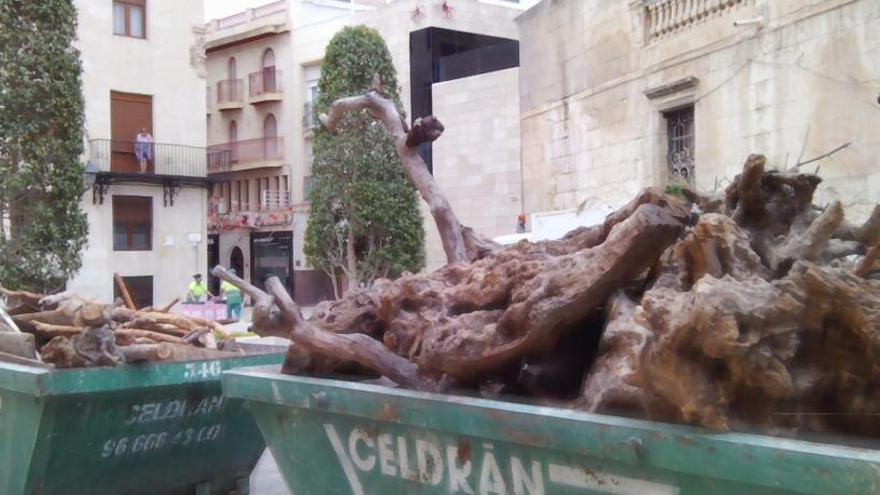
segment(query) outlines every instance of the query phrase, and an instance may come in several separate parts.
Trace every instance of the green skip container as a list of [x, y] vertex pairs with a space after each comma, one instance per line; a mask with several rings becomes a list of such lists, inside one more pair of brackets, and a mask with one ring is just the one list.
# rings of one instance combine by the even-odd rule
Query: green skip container
[[87, 369], [53, 370], [0, 363], [0, 494], [5, 495], [182, 495], [247, 494], [249, 476], [266, 445], [258, 428], [243, 401], [227, 398], [222, 393], [220, 378], [223, 371], [239, 367], [280, 364], [285, 355], [274, 352], [226, 359]]
[[353, 382], [280, 375], [277, 366], [227, 371], [223, 377], [224, 394], [247, 401], [291, 491], [296, 494], [375, 494], [446, 494], [559, 495], [578, 494], [665, 495], [880, 494], [880, 451], [747, 434], [714, 434], [693, 428], [552, 408], [473, 398], [416, 392]]

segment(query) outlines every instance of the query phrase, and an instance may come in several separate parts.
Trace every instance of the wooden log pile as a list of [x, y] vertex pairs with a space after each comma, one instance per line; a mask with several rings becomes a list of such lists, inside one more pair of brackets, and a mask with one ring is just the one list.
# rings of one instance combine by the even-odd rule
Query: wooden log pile
[[559, 240], [518, 244], [502, 249], [460, 224], [415, 149], [418, 144], [439, 138], [444, 127], [432, 116], [408, 128], [377, 82], [368, 94], [338, 100], [320, 120], [329, 132], [337, 132], [346, 112], [366, 111], [383, 124], [395, 140], [406, 174], [429, 206], [440, 232], [449, 263], [435, 272], [377, 281], [369, 288], [351, 290], [339, 300], [321, 304], [307, 321], [277, 278], [268, 280], [266, 293], [216, 267], [212, 273], [239, 286], [262, 306], [252, 330], [258, 333], [289, 336], [293, 340], [284, 367], [284, 373], [322, 375], [357, 372], [386, 377], [402, 387], [428, 391], [480, 390], [484, 395], [520, 394], [585, 411], [609, 412], [698, 425], [718, 430], [758, 428], [771, 433], [810, 431], [880, 434], [880, 359], [880, 207], [862, 226], [847, 223], [840, 202], [816, 208], [812, 197], [820, 180], [816, 175], [768, 170], [763, 156], [749, 156], [742, 172], [723, 194], [703, 195], [685, 188], [680, 198], [647, 189], [598, 226], [578, 228]]
[[240, 354], [217, 350], [217, 338], [224, 339], [229, 334], [218, 323], [150, 308], [132, 309], [133, 303], [121, 300], [109, 305], [85, 299], [74, 293], [67, 292], [53, 295], [36, 294], [22, 291], [15, 291], [0, 287], [0, 295], [5, 301], [6, 311], [11, 322], [1, 334], [11, 341], [23, 340], [36, 343], [27, 350], [0, 348], [0, 361], [64, 368], [107, 366], [157, 361], [177, 361], [229, 357]]

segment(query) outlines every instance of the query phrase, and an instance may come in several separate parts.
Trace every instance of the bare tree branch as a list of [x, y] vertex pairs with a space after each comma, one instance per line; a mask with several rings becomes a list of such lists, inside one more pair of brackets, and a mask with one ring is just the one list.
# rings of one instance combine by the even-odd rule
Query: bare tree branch
[[411, 130], [407, 130], [393, 102], [382, 95], [377, 88], [364, 95], [338, 99], [330, 106], [329, 114], [322, 114], [319, 118], [322, 124], [331, 132], [335, 133], [343, 114], [365, 110], [374, 118], [382, 122], [389, 133], [394, 137], [398, 153], [408, 178], [428, 205], [439, 232], [448, 263], [466, 262], [470, 260], [462, 232], [462, 227], [445, 196], [437, 185], [417, 150], [418, 144], [436, 140], [443, 133], [443, 126], [438, 119], [432, 116], [419, 119]]
[[795, 165], [795, 167], [800, 167], [807, 164], [818, 161], [825, 158], [829, 157], [834, 154], [850, 146], [852, 142], [847, 142], [828, 152], [819, 156], [806, 161], [800, 162]]

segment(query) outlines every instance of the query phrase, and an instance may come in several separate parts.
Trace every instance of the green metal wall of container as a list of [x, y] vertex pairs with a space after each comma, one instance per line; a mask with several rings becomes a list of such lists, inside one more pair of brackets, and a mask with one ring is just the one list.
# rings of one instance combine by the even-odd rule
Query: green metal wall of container
[[232, 359], [57, 371], [0, 363], [0, 495], [212, 494], [247, 493], [246, 482], [265, 445], [251, 414], [242, 401], [224, 398], [220, 385], [221, 371], [238, 367], [281, 363], [284, 354], [266, 354]]
[[713, 434], [693, 428], [545, 407], [454, 396], [422, 393], [349, 382], [279, 375], [277, 367], [227, 371], [222, 378], [225, 395], [247, 400], [290, 489], [297, 494], [499, 494], [526, 495], [565, 494], [676, 495], [880, 494], [880, 451], [745, 434]]

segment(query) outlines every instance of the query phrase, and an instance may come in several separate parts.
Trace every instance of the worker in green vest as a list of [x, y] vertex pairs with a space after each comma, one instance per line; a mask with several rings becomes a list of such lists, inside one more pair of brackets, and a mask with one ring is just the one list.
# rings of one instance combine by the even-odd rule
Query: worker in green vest
[[[242, 297], [241, 290], [236, 286], [226, 281], [222, 281], [220, 289], [220, 293], [221, 297], [225, 297], [227, 312], [227, 319], [236, 321], [240, 319], [242, 307]], [[229, 269], [229, 273], [233, 275], [238, 275], [234, 269]]]

